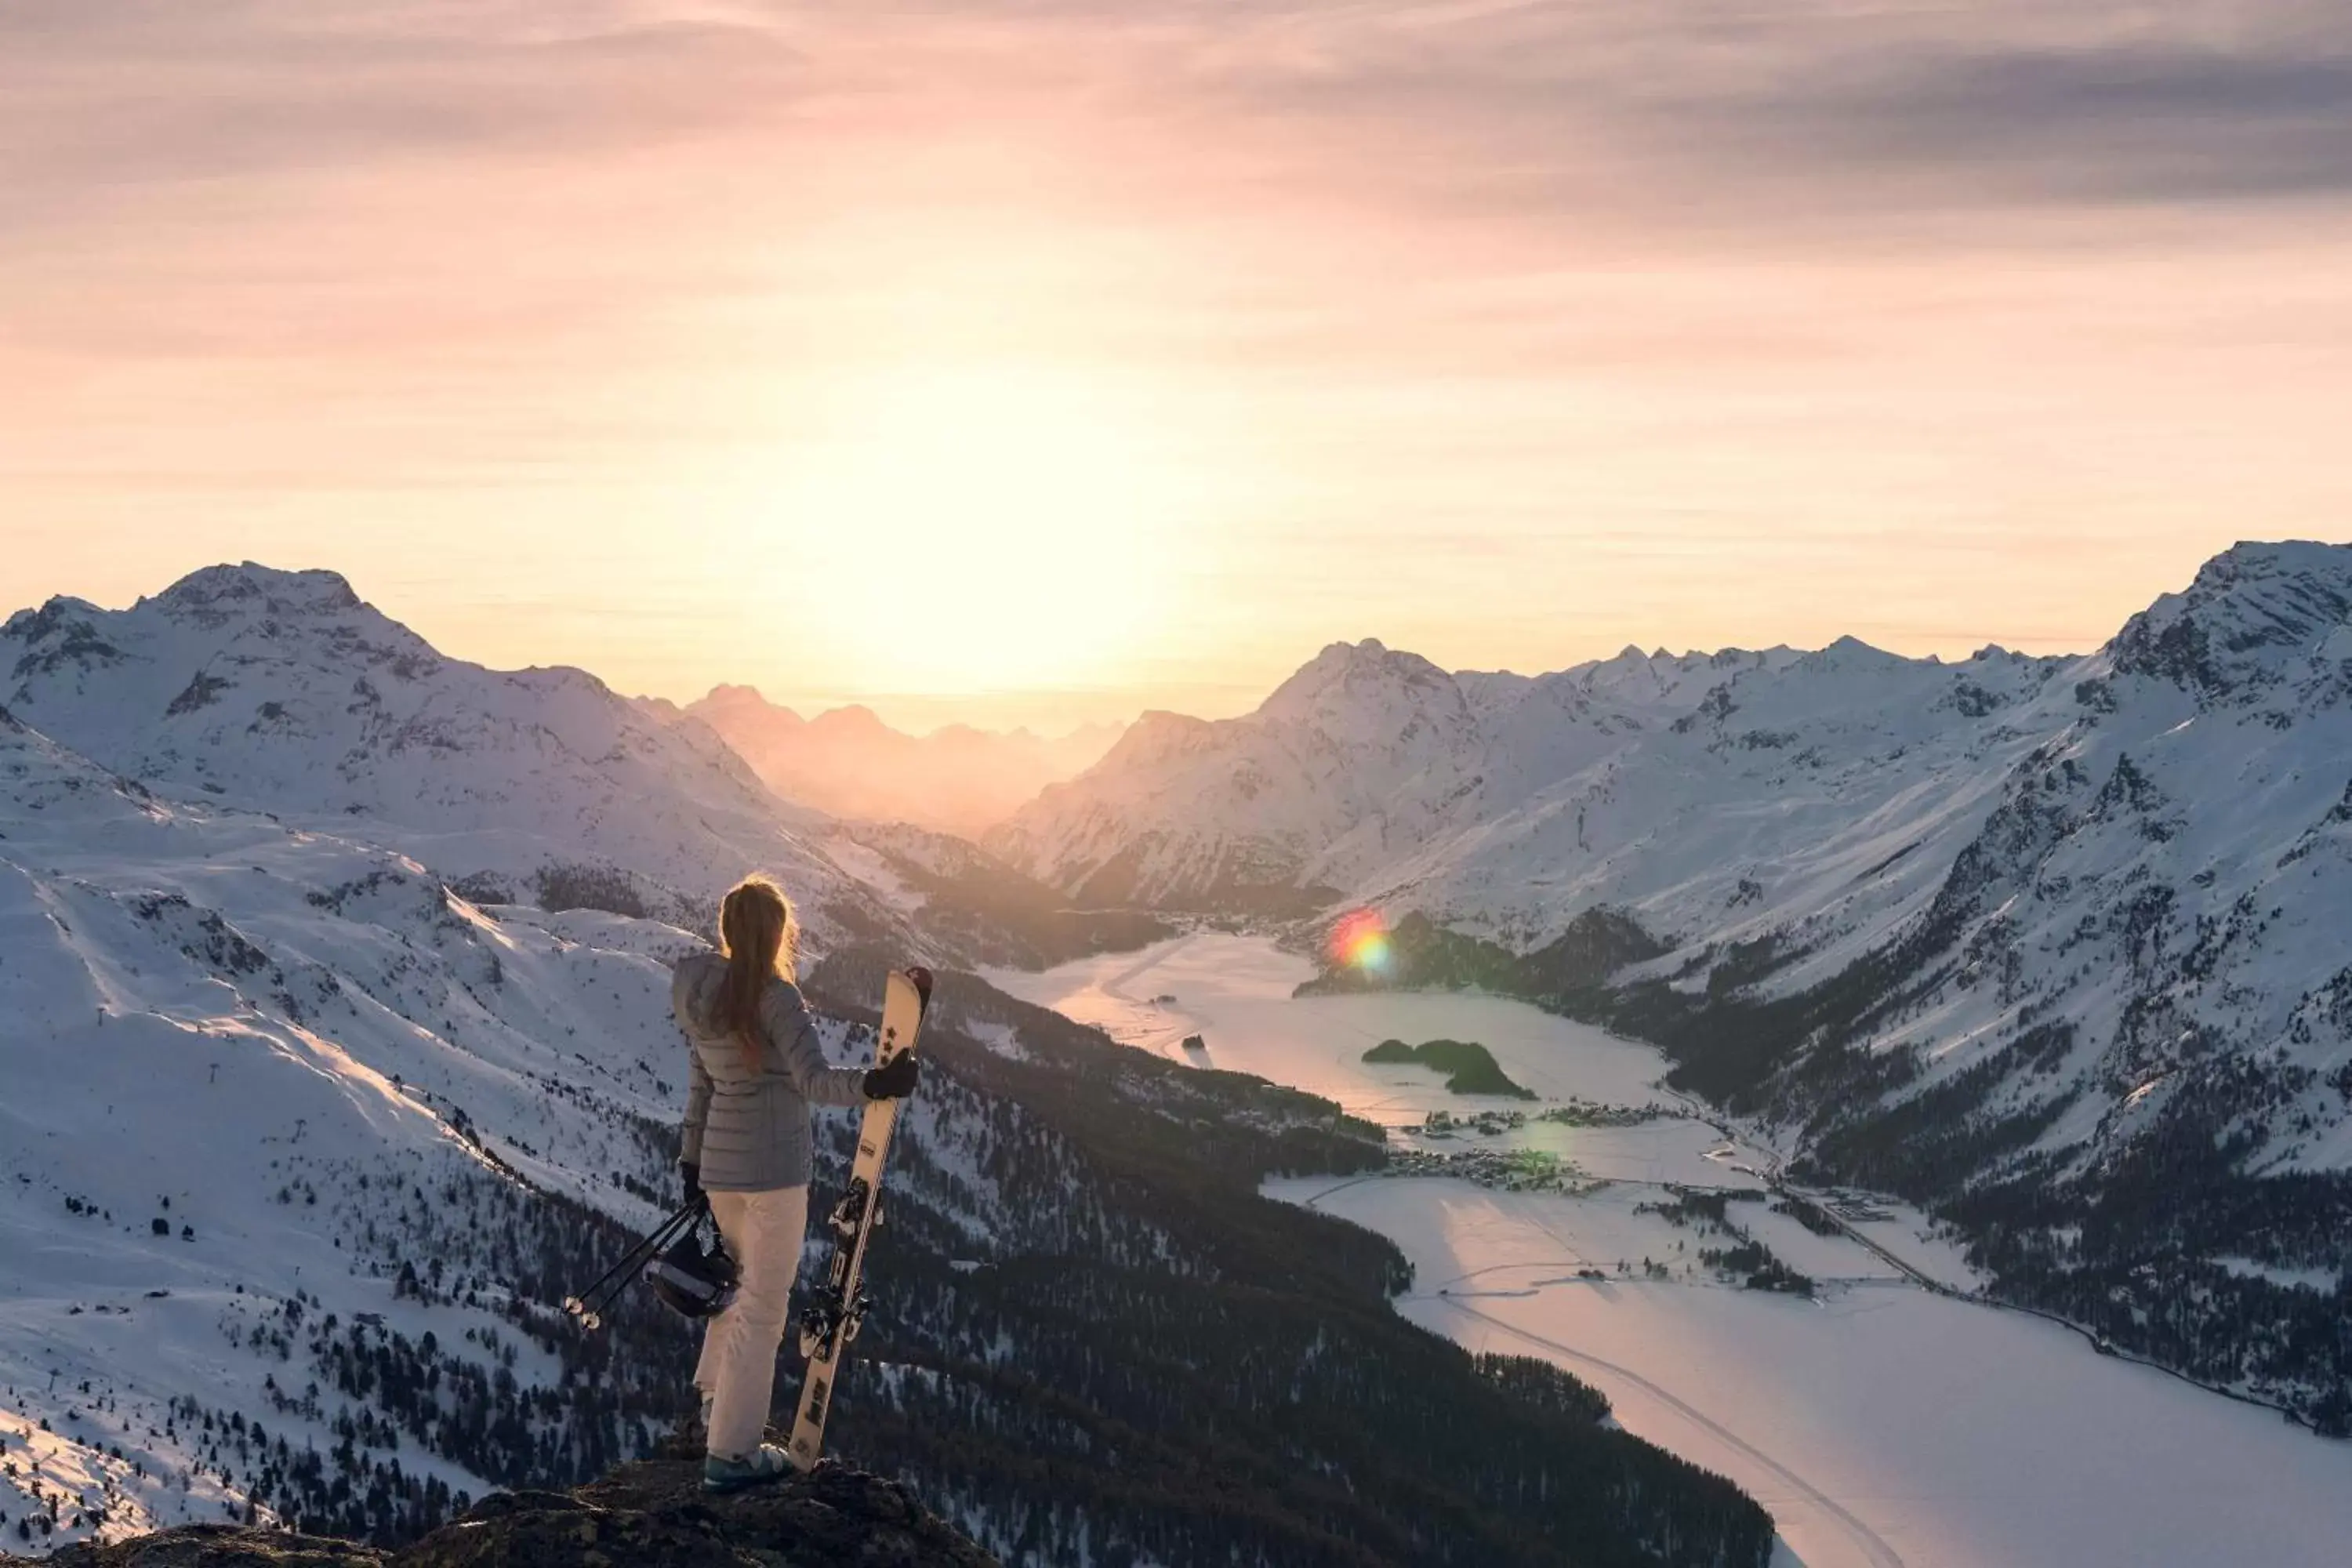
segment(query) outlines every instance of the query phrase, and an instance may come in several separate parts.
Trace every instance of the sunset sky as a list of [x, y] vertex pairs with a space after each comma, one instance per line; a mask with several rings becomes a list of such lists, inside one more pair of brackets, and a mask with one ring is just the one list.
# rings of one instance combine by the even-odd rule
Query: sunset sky
[[1847, 631], [1904, 652], [2085, 648], [2236, 538], [2352, 538], [2352, 11], [2338, 0], [2187, 3], [1324, 4], [1086, 0], [925, 6], [462, 0], [0, 0], [0, 612], [63, 592], [119, 605], [218, 559], [329, 566], [450, 652], [496, 664], [580, 663], [624, 689], [688, 698], [726, 679], [808, 709], [858, 699], [907, 728], [1240, 710], [1326, 641], [1375, 636], [1454, 667], [1548, 668], [1641, 645], [1818, 644]]

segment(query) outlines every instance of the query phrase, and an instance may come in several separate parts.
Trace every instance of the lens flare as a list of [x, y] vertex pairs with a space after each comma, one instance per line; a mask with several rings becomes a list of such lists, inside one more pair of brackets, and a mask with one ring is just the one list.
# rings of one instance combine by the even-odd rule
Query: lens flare
[[1378, 973], [1385, 971], [1391, 960], [1391, 946], [1384, 921], [1377, 910], [1357, 910], [1342, 919], [1332, 928], [1328, 945], [1328, 952], [1333, 966]]

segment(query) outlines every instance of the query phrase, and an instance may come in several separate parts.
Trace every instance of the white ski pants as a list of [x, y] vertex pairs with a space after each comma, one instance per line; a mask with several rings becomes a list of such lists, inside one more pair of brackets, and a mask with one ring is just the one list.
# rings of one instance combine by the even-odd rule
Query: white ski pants
[[799, 1268], [804, 1238], [809, 1188], [804, 1184], [757, 1192], [711, 1191], [708, 1195], [714, 1220], [740, 1271], [738, 1292], [729, 1308], [709, 1321], [695, 1376], [696, 1387], [713, 1403], [706, 1440], [709, 1455], [742, 1458], [761, 1445], [770, 1413], [777, 1352], [788, 1317], [791, 1290]]

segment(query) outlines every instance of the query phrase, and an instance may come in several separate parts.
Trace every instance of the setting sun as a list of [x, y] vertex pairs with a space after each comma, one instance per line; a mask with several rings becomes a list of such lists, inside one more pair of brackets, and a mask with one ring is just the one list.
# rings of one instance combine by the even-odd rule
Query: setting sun
[[974, 691], [1102, 677], [1164, 625], [1181, 588], [1181, 563], [1173, 548], [1186, 483], [1134, 414], [1075, 378], [1020, 366], [908, 366], [879, 372], [845, 389], [822, 427], [778, 461], [765, 516], [791, 543], [792, 557], [772, 563], [780, 582], [824, 581], [824, 595], [792, 595], [796, 605], [879, 690]]

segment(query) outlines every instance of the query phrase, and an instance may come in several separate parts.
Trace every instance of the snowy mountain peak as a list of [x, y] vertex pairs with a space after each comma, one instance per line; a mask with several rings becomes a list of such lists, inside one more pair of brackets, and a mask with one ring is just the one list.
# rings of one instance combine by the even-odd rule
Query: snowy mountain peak
[[1339, 680], [1391, 668], [1399, 670], [1432, 666], [1416, 655], [1390, 648], [1379, 639], [1368, 638], [1359, 642], [1336, 641], [1326, 646], [1277, 689], [1276, 695], [1287, 689], [1320, 687]]
[[1151, 710], [1141, 713], [1097, 765], [1097, 769], [1115, 772], [1162, 763], [1201, 752], [1210, 744], [1217, 728], [1210, 721], [1168, 710]]
[[329, 614], [362, 608], [362, 601], [345, 577], [328, 570], [287, 571], [247, 562], [236, 565], [221, 564], [202, 568], [184, 576], [155, 596], [154, 604], [175, 609], [247, 609], [279, 616]]
[[[990, 842], [1018, 868], [1075, 893], [1208, 906], [1221, 900], [1265, 908], [1265, 884], [1284, 879], [1298, 895], [1410, 905], [1530, 942], [1549, 939], [1586, 903], [1675, 895], [1669, 928], [1736, 897], [1744, 910], [1760, 897], [1754, 830], [1713, 807], [1750, 789], [1768, 792], [1789, 820], [1837, 815], [1942, 758], [1947, 747], [1964, 752], [2054, 678], [2059, 661], [2008, 658], [1962, 668], [1905, 658], [1848, 637], [1827, 648], [1650, 652], [1631, 645], [1612, 658], [1545, 675], [1444, 671], [1421, 658], [1370, 642], [1328, 646], [1250, 716], [1215, 723], [1154, 714], [1087, 774], [1032, 802]], [[1824, 876], [1845, 882], [1904, 847], [1874, 840]], [[1693, 819], [1654, 836], [1636, 826], [1672, 804]], [[1669, 840], [1691, 846], [1688, 858], [1635, 852]], [[1801, 815], [1787, 804], [1819, 790], [1825, 800]]]
[[714, 687], [704, 698], [689, 705], [686, 710], [723, 730], [729, 721], [753, 721], [775, 726], [796, 727], [806, 721], [793, 710], [770, 702], [757, 688], [748, 685], [722, 683]]
[[14, 640], [27, 641], [47, 635], [55, 628], [72, 621], [104, 613], [99, 606], [72, 595], [54, 595], [38, 609], [20, 609], [0, 623], [0, 637]]
[[2301, 669], [2352, 620], [2352, 547], [2305, 542], [2242, 542], [2207, 562], [2188, 590], [2161, 597], [2129, 622], [2105, 649], [2116, 673], [2167, 681], [2208, 702], [2230, 697], [2250, 698]]
[[[23, 650], [10, 660], [0, 647], [0, 667], [19, 681], [67, 668], [81, 671], [119, 662], [124, 656], [99, 630], [94, 618], [104, 614], [96, 605], [70, 597], [53, 597], [38, 610], [19, 610], [0, 626], [0, 644], [16, 644]], [[20, 684], [14, 700], [23, 702], [26, 689]]]
[[1909, 662], [1898, 655], [1881, 649], [1850, 634], [1839, 637], [1824, 648], [1802, 656], [1797, 662], [1800, 668], [1826, 670], [1878, 670], [1900, 668]]
[[[1612, 660], [1530, 679], [1501, 671], [1450, 674], [1423, 657], [1370, 641], [1328, 646], [1247, 717], [1211, 722], [1168, 713], [1147, 714], [1097, 765], [1070, 784], [1045, 792], [990, 837], [991, 847], [1031, 874], [1083, 896], [1264, 909], [1282, 904], [1268, 889], [1287, 887], [1293, 902], [1359, 883], [1377, 868], [1403, 868], [1433, 846], [1597, 767], [1643, 734], [1664, 728], [1692, 710], [1722, 673], [1716, 655], [1653, 656], [1633, 647]], [[1765, 667], [1765, 656], [1735, 654], [1735, 670]]]
[[1277, 722], [1310, 721], [1318, 716], [1345, 722], [1345, 716], [1361, 714], [1370, 708], [1394, 709], [1412, 706], [1448, 692], [1458, 708], [1463, 700], [1451, 675], [1418, 654], [1391, 650], [1374, 638], [1354, 644], [1332, 643], [1276, 689], [1258, 709], [1257, 717]]
[[801, 836], [824, 820], [781, 802], [704, 726], [668, 723], [576, 668], [497, 671], [442, 654], [362, 600], [333, 572], [284, 572], [249, 563], [205, 568], [123, 611], [58, 600], [0, 628], [5, 700], [18, 721], [99, 765], [168, 797], [257, 812], [409, 852], [440, 877], [495, 899], [532, 898], [698, 919], [705, 899], [752, 867], [778, 873], [801, 896], [822, 943], [837, 904], [858, 921], [883, 917], [864, 890]]

